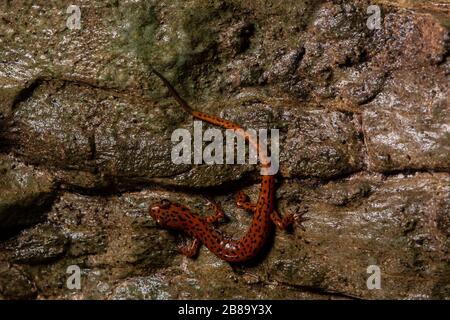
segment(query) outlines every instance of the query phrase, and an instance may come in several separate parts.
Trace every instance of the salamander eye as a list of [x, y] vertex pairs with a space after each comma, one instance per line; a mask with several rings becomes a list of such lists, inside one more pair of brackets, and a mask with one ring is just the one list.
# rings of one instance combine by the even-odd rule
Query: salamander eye
[[161, 200], [161, 208], [166, 209], [171, 205], [171, 202], [169, 201], [170, 200], [165, 199]]

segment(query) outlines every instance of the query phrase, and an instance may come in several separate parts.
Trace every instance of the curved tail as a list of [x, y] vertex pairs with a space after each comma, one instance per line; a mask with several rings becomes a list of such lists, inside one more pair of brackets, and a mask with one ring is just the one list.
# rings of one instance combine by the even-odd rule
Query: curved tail
[[170, 93], [178, 103], [183, 109], [194, 117], [201, 120], [209, 123], [215, 125], [228, 129], [236, 130], [236, 134], [237, 133], [241, 135], [258, 151], [258, 155], [260, 158], [261, 165], [264, 169], [270, 166], [270, 161], [267, 156], [265, 151], [261, 150], [260, 146], [252, 135], [250, 134], [239, 125], [235, 123], [212, 115], [205, 113], [193, 110], [189, 105], [178, 93], [168, 80], [159, 72], [152, 68], [152, 72], [156, 74], [163, 82], [168, 89]]
[[163, 82], [168, 89], [170, 93], [184, 110], [191, 114], [192, 114], [193, 110], [188, 104], [178, 93], [168, 80], [161, 74], [159, 72], [152, 68], [152, 72], [156, 74]]

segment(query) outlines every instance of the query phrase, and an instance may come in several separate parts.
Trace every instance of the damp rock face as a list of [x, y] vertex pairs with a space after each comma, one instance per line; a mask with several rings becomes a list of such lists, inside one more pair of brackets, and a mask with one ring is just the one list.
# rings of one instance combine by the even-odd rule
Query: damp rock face
[[[134, 179], [131, 183], [138, 184], [140, 180], [146, 181], [153, 177], [173, 176], [185, 170], [182, 165], [173, 165], [170, 156], [171, 152], [170, 129], [165, 121], [173, 115], [173, 128], [179, 120], [176, 115], [167, 108], [162, 109], [150, 101], [130, 99], [125, 96], [75, 83], [55, 82], [43, 82], [34, 90], [31, 98], [17, 105], [10, 129], [11, 134], [9, 142], [14, 150], [30, 163], [61, 169], [61, 179], [63, 183], [85, 187], [103, 187], [114, 182], [120, 176], [120, 184], [126, 184], [128, 179]], [[104, 121], [106, 113], [112, 115], [108, 121]], [[74, 170], [84, 176], [73, 174]]]
[[363, 121], [365, 133], [367, 137], [366, 144], [369, 157], [369, 167], [375, 171], [382, 172], [408, 169], [425, 170], [429, 169], [438, 171], [447, 169], [450, 165], [449, 159], [450, 149], [450, 132], [448, 126], [450, 122], [448, 77], [443, 70], [436, 68], [430, 70], [434, 75], [433, 79], [422, 76], [428, 71], [424, 68], [410, 71], [398, 71], [394, 77], [386, 82], [384, 91], [377, 96], [373, 101], [369, 103], [363, 113]]
[[[295, 1], [180, 1], [89, 1], [80, 5], [81, 20], [80, 29], [70, 27], [67, 5], [4, 1], [0, 5], [0, 235], [0, 299], [384, 299], [450, 299], [449, 256], [450, 214], [449, 11], [440, 1]], [[280, 158], [276, 195], [278, 212], [301, 212], [308, 220], [292, 230], [272, 232], [271, 241], [256, 260], [240, 265], [227, 264], [203, 247], [195, 261], [179, 255], [178, 246], [186, 241], [182, 235], [159, 228], [147, 212], [152, 203], [166, 198], [183, 204], [199, 215], [212, 215], [208, 200], [220, 202], [228, 218], [216, 227], [236, 239], [246, 234], [252, 216], [236, 207], [234, 197], [240, 191], [245, 191], [255, 203], [259, 192], [259, 168], [255, 165], [173, 163], [171, 153], [178, 140], [171, 137], [175, 129], [186, 129], [194, 140], [194, 119], [185, 113], [168, 94], [160, 79], [150, 72], [153, 67], [165, 75], [194, 109], [231, 120], [249, 129], [278, 129]], [[80, 288], [69, 284], [73, 270], [79, 270]], [[214, 126], [203, 123], [203, 133]], [[193, 161], [193, 140], [188, 154]]]
[[[301, 207], [306, 206], [309, 213], [310, 220], [305, 224], [305, 230], [298, 239], [291, 239], [297, 244], [287, 246], [280, 244], [281, 249], [289, 250], [289, 257], [296, 257], [291, 260], [276, 256], [276, 249], [274, 260], [269, 259], [265, 262], [270, 266], [269, 274], [280, 282], [305, 286], [318, 287], [326, 291], [338, 292], [365, 298], [443, 298], [448, 296], [448, 286], [443, 284], [448, 282], [449, 216], [449, 178], [447, 174], [397, 175], [385, 179], [378, 175], [357, 175], [347, 180], [327, 183], [318, 188], [312, 188], [294, 185], [287, 187], [286, 193], [294, 192], [303, 199]], [[368, 274], [374, 273], [368, 266], [376, 266], [382, 274], [382, 287], [378, 290], [368, 290], [367, 282]], [[412, 286], [411, 279], [420, 279]], [[343, 258], [346, 262], [341, 264]]]
[[18, 268], [13, 266], [6, 262], [2, 261], [0, 264], [0, 299], [31, 299], [36, 298], [37, 291], [32, 281], [25, 273]]
[[44, 219], [45, 212], [49, 209], [54, 198], [55, 194], [53, 179], [48, 172], [36, 170], [30, 166], [26, 166], [11, 157], [4, 155], [0, 155], [0, 162], [0, 234], [3, 239], [15, 231], [19, 230], [24, 227], [32, 225]]
[[289, 177], [309, 176], [326, 179], [359, 171], [363, 164], [363, 158], [361, 154], [362, 142], [353, 117], [340, 112], [319, 110], [298, 110], [298, 108], [289, 108], [283, 112], [282, 123], [288, 123], [286, 138], [282, 143], [282, 153], [280, 157], [282, 175]]

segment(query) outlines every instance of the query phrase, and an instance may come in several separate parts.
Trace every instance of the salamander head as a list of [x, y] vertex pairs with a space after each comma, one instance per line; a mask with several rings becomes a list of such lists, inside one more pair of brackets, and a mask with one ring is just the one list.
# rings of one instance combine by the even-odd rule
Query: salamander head
[[162, 227], [166, 227], [166, 217], [168, 216], [169, 212], [168, 212], [172, 204], [169, 200], [163, 199], [162, 201], [156, 202], [152, 204], [149, 208], [149, 212], [151, 217]]
[[164, 228], [175, 228], [179, 226], [176, 223], [177, 219], [173, 219], [174, 214], [177, 210], [174, 210], [175, 206], [171, 201], [164, 199], [160, 201], [153, 203], [149, 208], [149, 212], [151, 217], [156, 221], [158, 225]]

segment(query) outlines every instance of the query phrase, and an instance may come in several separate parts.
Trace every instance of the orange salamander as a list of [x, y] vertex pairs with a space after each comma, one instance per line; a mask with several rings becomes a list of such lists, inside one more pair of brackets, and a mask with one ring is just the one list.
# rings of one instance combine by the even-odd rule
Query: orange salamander
[[[181, 231], [194, 239], [192, 243], [180, 247], [180, 253], [192, 258], [197, 254], [202, 243], [219, 258], [229, 262], [243, 262], [254, 258], [263, 247], [270, 235], [273, 223], [280, 229], [284, 229], [295, 222], [302, 223], [302, 214], [289, 213], [282, 218], [274, 209], [275, 193], [275, 176], [261, 172], [261, 187], [258, 199], [256, 204], [252, 204], [245, 193], [239, 192], [236, 198], [237, 207], [241, 208], [253, 213], [251, 225], [245, 235], [241, 239], [236, 240], [218, 230], [214, 225], [225, 216], [220, 206], [215, 203], [210, 203], [215, 213], [213, 216], [205, 217], [192, 213], [188, 208], [180, 204], [165, 200], [152, 204], [149, 208], [149, 213], [159, 226], [168, 229]], [[152, 71], [162, 80], [169, 91], [181, 107], [195, 118], [228, 129], [235, 129], [238, 134], [242, 134], [250, 144], [257, 148], [262, 168], [269, 166], [270, 162], [252, 136], [243, 130], [239, 125], [224, 119], [211, 115], [193, 110], [168, 81], [157, 70]]]

